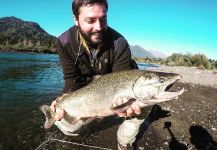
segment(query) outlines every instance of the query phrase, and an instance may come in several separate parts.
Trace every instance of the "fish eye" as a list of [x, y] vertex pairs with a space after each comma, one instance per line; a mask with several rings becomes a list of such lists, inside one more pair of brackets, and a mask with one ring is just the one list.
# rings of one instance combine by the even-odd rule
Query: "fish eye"
[[159, 81], [160, 83], [164, 83], [165, 81], [165, 79], [164, 78], [160, 78]]

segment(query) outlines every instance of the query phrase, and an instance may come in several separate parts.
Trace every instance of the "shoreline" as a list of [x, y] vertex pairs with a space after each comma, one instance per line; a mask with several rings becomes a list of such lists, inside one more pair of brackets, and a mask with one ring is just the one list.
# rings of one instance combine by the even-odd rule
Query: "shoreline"
[[6, 50], [0, 49], [0, 52], [5, 53], [26, 53], [41, 54], [56, 54], [58, 53], [53, 51], [47, 50], [40, 51], [38, 50], [23, 50], [25, 49], [19, 50]]
[[176, 66], [162, 66], [158, 67], [150, 67], [145, 70], [158, 71], [167, 72], [180, 74], [182, 77], [182, 79], [180, 79], [180, 82], [184, 83], [197, 85], [201, 86], [205, 86], [212, 87], [217, 89], [217, 70], [204, 70], [196, 68], [198, 67], [194, 67]]

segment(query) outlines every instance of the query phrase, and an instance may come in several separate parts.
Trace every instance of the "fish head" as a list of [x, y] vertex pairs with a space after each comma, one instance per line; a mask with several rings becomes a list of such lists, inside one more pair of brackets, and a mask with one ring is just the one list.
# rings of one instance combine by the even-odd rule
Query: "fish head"
[[156, 104], [162, 102], [171, 100], [178, 97], [180, 95], [184, 92], [184, 88], [180, 88], [176, 91], [170, 91], [170, 89], [176, 81], [180, 80], [182, 77], [181, 75], [173, 73], [158, 72], [150, 71], [144, 71], [141, 76], [137, 79], [133, 87], [133, 89], [135, 97], [148, 106]]

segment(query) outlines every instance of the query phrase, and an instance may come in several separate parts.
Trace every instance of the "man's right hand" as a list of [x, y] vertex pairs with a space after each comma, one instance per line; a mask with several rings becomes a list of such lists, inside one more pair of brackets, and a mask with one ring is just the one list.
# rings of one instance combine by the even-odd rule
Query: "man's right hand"
[[[61, 109], [58, 113], [57, 112], [55, 117], [54, 117], [56, 121], [60, 121], [63, 117], [64, 119], [64, 117], [66, 113], [64, 110], [65, 109]], [[54, 100], [51, 104], [51, 106], [50, 107], [53, 112], [56, 112], [56, 100]]]

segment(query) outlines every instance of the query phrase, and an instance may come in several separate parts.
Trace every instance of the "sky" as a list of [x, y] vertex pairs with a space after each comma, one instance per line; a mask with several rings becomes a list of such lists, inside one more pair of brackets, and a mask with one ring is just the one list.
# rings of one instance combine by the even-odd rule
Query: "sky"
[[[204, 54], [209, 58], [217, 60], [217, 0], [108, 0], [109, 5], [108, 16], [108, 25], [116, 30], [126, 38], [130, 45], [139, 45], [148, 50], [159, 51], [167, 55], [171, 55], [172, 53], [191, 54]], [[36, 22], [51, 35], [58, 36], [69, 28], [74, 25], [72, 12], [71, 9], [71, 0], [0, 0], [0, 17], [10, 16], [14, 16], [23, 20]]]

